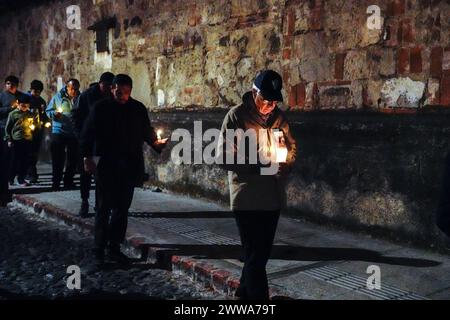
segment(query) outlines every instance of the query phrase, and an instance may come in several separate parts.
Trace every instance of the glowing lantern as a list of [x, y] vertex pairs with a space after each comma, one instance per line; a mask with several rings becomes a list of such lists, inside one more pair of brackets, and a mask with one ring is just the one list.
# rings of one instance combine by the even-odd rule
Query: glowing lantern
[[287, 158], [288, 152], [285, 142], [283, 131], [279, 130], [275, 130], [277, 131], [273, 131], [274, 137], [274, 146], [276, 158], [276, 162], [278, 163], [282, 163], [286, 162]]
[[33, 118], [28, 118], [27, 121], [28, 119], [28, 124], [29, 128], [33, 131], [35, 130], [35, 127]]

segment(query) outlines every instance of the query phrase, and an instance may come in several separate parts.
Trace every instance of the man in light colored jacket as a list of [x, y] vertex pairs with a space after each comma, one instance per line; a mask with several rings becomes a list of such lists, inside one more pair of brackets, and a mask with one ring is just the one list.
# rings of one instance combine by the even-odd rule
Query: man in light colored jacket
[[[51, 157], [52, 155], [52, 190], [59, 190], [62, 178], [65, 188], [75, 188], [74, 177], [78, 161], [78, 142], [76, 136], [71, 112], [73, 108], [74, 102], [79, 94], [80, 82], [76, 79], [70, 79], [67, 83], [65, 87], [60, 90], [51, 100], [47, 107], [46, 112], [47, 116], [52, 120]], [[63, 180], [63, 174], [66, 157], [67, 163]]]
[[[295, 161], [297, 149], [296, 142], [291, 133], [288, 122], [282, 110], [277, 107], [277, 102], [283, 100], [281, 92], [282, 86], [282, 80], [279, 74], [271, 70], [265, 70], [256, 77], [252, 91], [244, 94], [242, 104], [230, 110], [223, 121], [219, 146], [219, 159], [222, 155], [222, 167], [228, 170], [228, 176], [230, 192], [230, 204], [236, 220], [244, 250], [244, 265], [239, 287], [235, 295], [241, 298], [254, 300], [269, 298], [266, 264], [269, 258], [281, 210], [285, 205], [285, 186], [286, 178]], [[239, 137], [239, 132], [247, 133], [247, 138]], [[230, 138], [229, 132], [238, 134]], [[258, 161], [253, 161], [256, 151]], [[254, 133], [253, 139], [249, 136]]]

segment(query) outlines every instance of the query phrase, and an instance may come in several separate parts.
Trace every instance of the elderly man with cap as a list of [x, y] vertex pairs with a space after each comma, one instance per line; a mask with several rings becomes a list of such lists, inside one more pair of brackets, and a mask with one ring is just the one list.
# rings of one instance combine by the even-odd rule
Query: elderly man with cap
[[120, 246], [125, 237], [127, 227], [128, 211], [133, 198], [135, 184], [141, 172], [140, 166], [143, 150], [143, 141], [160, 153], [167, 143], [167, 139], [158, 139], [155, 130], [151, 127], [146, 107], [140, 102], [131, 98], [132, 80], [128, 75], [120, 74], [115, 76], [112, 86], [112, 97], [99, 101], [90, 112], [88, 118], [81, 135], [81, 146], [85, 170], [91, 174], [96, 172], [97, 206], [94, 235], [95, 239], [95, 247], [94, 252], [97, 264], [103, 264], [106, 249], [106, 258], [111, 261], [121, 263], [127, 263], [129, 258], [120, 251]]
[[[111, 86], [114, 78], [114, 74], [110, 72], [106, 72], [102, 74], [98, 83], [92, 85], [81, 94], [76, 102], [72, 111], [72, 116], [74, 123], [75, 129], [78, 139], [80, 139], [80, 135], [89, 113], [94, 107], [94, 105], [99, 101], [111, 97]], [[79, 214], [82, 217], [88, 217], [90, 188], [93, 175], [87, 172], [82, 169], [80, 175], [80, 190], [82, 202], [80, 207]], [[80, 162], [82, 163], [82, 156]]]
[[9, 191], [8, 183], [9, 179], [10, 153], [7, 143], [4, 138], [6, 122], [9, 114], [17, 105], [17, 99], [25, 94], [17, 90], [19, 84], [19, 80], [16, 76], [10, 75], [5, 80], [5, 90], [0, 95], [0, 206], [6, 206], [7, 203], [11, 201], [11, 194]]
[[[227, 160], [222, 161], [224, 167], [228, 172], [231, 208], [235, 217], [244, 251], [244, 264], [238, 290], [235, 295], [242, 299], [269, 299], [268, 282], [266, 272], [266, 265], [269, 259], [281, 210], [285, 204], [285, 180], [295, 161], [296, 155], [296, 142], [291, 133], [288, 122], [282, 110], [277, 107], [277, 102], [282, 100], [282, 80], [279, 74], [271, 70], [265, 70], [256, 77], [252, 90], [244, 94], [242, 104], [231, 109], [226, 115], [222, 125], [219, 153], [227, 156]], [[243, 153], [239, 146], [239, 138], [235, 134], [232, 139], [227, 133], [231, 132], [255, 132], [255, 140], [247, 139], [248, 152], [258, 150], [259, 159], [253, 164], [248, 153]], [[269, 150], [271, 146], [281, 146], [275, 143], [275, 139], [282, 139], [284, 147], [284, 157], [272, 156], [262, 161], [260, 150]], [[262, 170], [272, 166], [278, 169], [271, 172]], [[238, 158], [246, 160], [235, 163]]]

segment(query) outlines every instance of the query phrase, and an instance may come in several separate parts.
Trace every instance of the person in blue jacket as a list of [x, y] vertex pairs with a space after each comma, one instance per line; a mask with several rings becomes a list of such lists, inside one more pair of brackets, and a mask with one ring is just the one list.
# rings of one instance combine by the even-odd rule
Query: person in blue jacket
[[[62, 89], [52, 98], [47, 107], [46, 112], [47, 116], [52, 120], [52, 132], [50, 150], [51, 148], [52, 166], [53, 175], [52, 180], [52, 190], [60, 190], [61, 179], [63, 180], [64, 188], [75, 188], [74, 177], [76, 171], [78, 158], [78, 142], [76, 136], [72, 118], [72, 111], [74, 103], [79, 94], [80, 82], [76, 79], [70, 79]], [[67, 157], [67, 162], [63, 178], [64, 167]]]

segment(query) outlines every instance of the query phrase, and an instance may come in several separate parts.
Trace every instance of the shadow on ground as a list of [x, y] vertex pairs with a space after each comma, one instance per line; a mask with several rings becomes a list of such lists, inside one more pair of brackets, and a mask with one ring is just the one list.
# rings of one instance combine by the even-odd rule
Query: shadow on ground
[[[280, 245], [274, 245], [272, 252], [271, 259], [306, 261], [337, 261], [341, 260], [350, 261], [357, 261], [374, 262], [393, 265], [397, 265], [413, 267], [434, 267], [440, 265], [441, 262], [430, 260], [413, 258], [385, 256], [376, 251], [354, 248], [319, 247], [286, 246]], [[195, 258], [212, 259], [240, 259], [242, 256], [242, 247], [239, 245], [204, 245], [160, 244], [147, 244], [143, 245], [144, 253], [149, 248], [159, 249], [156, 254], [166, 258], [173, 255], [186, 256], [194, 256]]]

